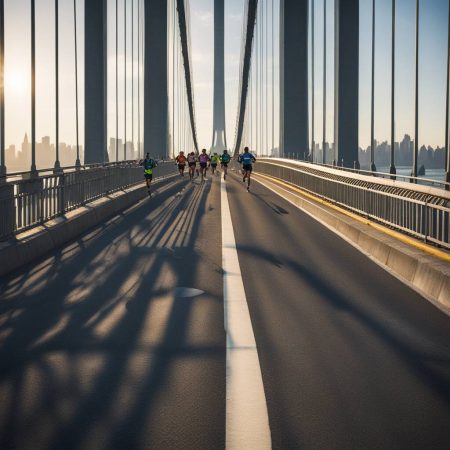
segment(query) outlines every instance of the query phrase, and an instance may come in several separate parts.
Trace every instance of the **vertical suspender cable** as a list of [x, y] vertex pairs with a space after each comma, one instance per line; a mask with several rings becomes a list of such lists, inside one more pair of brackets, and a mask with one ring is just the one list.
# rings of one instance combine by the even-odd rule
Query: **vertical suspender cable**
[[268, 86], [268, 73], [269, 75], [268, 68], [269, 70], [268, 61], [268, 43], [269, 45], [268, 36], [268, 21], [269, 11], [268, 7], [269, 7], [268, 0], [266, 0], [266, 25], [265, 29], [266, 39], [266, 49], [265, 66], [266, 77], [265, 75], [266, 81], [265, 89], [266, 105], [266, 112], [265, 110], [266, 124], [265, 130], [266, 136], [266, 155], [269, 155], [269, 135], [268, 131], [269, 127], [269, 111], [268, 107], [269, 103]]
[[176, 52], [175, 45], [175, 33], [176, 21], [175, 0], [173, 0], [172, 5], [172, 25], [173, 23], [172, 30], [172, 145], [174, 158], [176, 154], [175, 149], [175, 50]]
[[253, 85], [251, 73], [251, 69], [250, 67], [249, 88], [249, 93], [250, 99], [248, 115], [249, 123], [249, 144], [252, 151], [253, 151], [253, 125], [252, 120], [253, 100], [253, 95], [252, 91], [253, 89]]
[[264, 6], [263, 4], [264, 0], [261, 0], [260, 17], [260, 95], [261, 100], [260, 105], [260, 130], [261, 150], [261, 154], [264, 155], [264, 99], [263, 95], [264, 81], [264, 68], [263, 70], [264, 62]]
[[75, 100], [76, 122], [76, 145], [77, 153], [76, 168], [80, 167], [80, 163], [79, 140], [79, 120], [78, 89], [78, 62], [77, 39], [77, 15], [76, 0], [72, 3], [74, 4], [74, 33], [75, 55]]
[[255, 136], [256, 140], [256, 152], [258, 155], [259, 147], [259, 105], [260, 101], [259, 96], [259, 22], [258, 17], [259, 11], [257, 12], [255, 40], [256, 45], [255, 54], [256, 58], [255, 71], [255, 79], [256, 83], [255, 90], [255, 96], [256, 100], [255, 109], [255, 122], [256, 132]]
[[[4, 94], [4, 0], [0, 0], [0, 177], [6, 175], [5, 150], [5, 120], [4, 115], [5, 111]], [[4, 178], [0, 178], [0, 183], [6, 180]]]
[[265, 109], [264, 86], [264, 82], [265, 82], [264, 78], [265, 72], [264, 73], [265, 37], [264, 21], [265, 17], [264, 10], [265, 2], [264, 0], [260, 0], [261, 2], [261, 63], [261, 93], [260, 91], [261, 99], [261, 154], [264, 155], [265, 153], [265, 126], [264, 121], [265, 115], [264, 113]]
[[[448, 15], [449, 13], [448, 22], [448, 38], [447, 61], [447, 76], [446, 99], [446, 112], [445, 135], [445, 165], [446, 175], [445, 179], [447, 183], [450, 183], [450, 139], [449, 132], [450, 110], [450, 0], [449, 2], [449, 8]], [[445, 189], [449, 190], [450, 188], [447, 184]]]
[[31, 0], [31, 152], [32, 150], [31, 173], [36, 174], [36, 125], [35, 102], [35, 77], [36, 73], [35, 66], [36, 59], [35, 44], [35, 0]]
[[314, 162], [315, 145], [315, 25], [314, 2], [316, 0], [311, 0], [311, 84], [312, 88], [311, 97], [312, 97], [311, 102], [311, 158], [312, 162]]
[[274, 102], [275, 100], [274, 87], [275, 89], [274, 74], [275, 73], [274, 66], [274, 20], [275, 22], [274, 15], [274, 4], [275, 0], [272, 0], [272, 25], [271, 23], [272, 31], [271, 35], [272, 41], [271, 55], [272, 61], [272, 77], [271, 75], [272, 81], [272, 128], [271, 126], [272, 134], [272, 149], [271, 156], [273, 156], [273, 154], [275, 143], [274, 135], [275, 135], [274, 125], [275, 117], [274, 118], [275, 109]]
[[182, 72], [181, 68], [180, 47], [180, 42], [177, 38], [177, 77], [178, 75], [177, 82], [177, 91], [178, 97], [177, 114], [178, 118], [177, 122], [178, 150], [182, 149], [181, 148], [182, 143], [181, 136], [181, 116], [182, 100], [181, 85], [182, 81], [181, 72]]
[[[417, 165], [419, 138], [419, 115], [418, 111], [419, 105], [419, 44], [419, 6], [420, 8], [419, 0], [416, 0], [416, 29], [415, 68], [415, 133], [414, 146], [412, 175], [417, 178]], [[416, 181], [414, 177], [414, 183]]]
[[123, 157], [125, 161], [127, 158], [126, 150], [127, 138], [127, 22], [126, 24], [127, 18], [127, 4], [126, 0], [124, 0], [124, 136], [123, 153]]
[[56, 149], [54, 168], [56, 172], [60, 169], [59, 152], [59, 0], [55, 0], [54, 13], [55, 11], [55, 151]]
[[260, 155], [263, 155], [263, 148], [264, 144], [263, 139], [263, 120], [262, 116], [263, 106], [263, 102], [264, 100], [262, 96], [263, 86], [263, 39], [264, 41], [263, 32], [263, 17], [262, 13], [264, 0], [260, 0], [259, 17], [259, 48], [258, 46], [259, 54], [259, 86], [258, 95], [260, 100], [259, 105], [258, 117], [259, 119], [259, 138], [260, 142], [259, 151]]
[[327, 159], [326, 150], [326, 118], [327, 100], [326, 95], [327, 97], [327, 72], [326, 68], [327, 62], [326, 60], [327, 56], [327, 33], [326, 22], [327, 16], [326, 12], [327, 8], [327, 0], [324, 0], [324, 25], [323, 23], [324, 31], [323, 38], [324, 42], [323, 46], [324, 50], [323, 59], [323, 116], [323, 129], [322, 152], [322, 163], [325, 164]]
[[375, 0], [372, 0], [372, 62], [371, 85], [371, 171], [374, 172], [376, 171], [375, 160], [375, 148], [374, 125], [374, 94], [375, 86], [374, 88], [375, 68]]
[[134, 153], [134, 102], [135, 98], [134, 93], [134, 62], [135, 64], [134, 57], [134, 0], [131, 0], [131, 26], [132, 44], [131, 53], [132, 51], [131, 64], [131, 79], [132, 101], [132, 120], [131, 145], [131, 149]]
[[140, 106], [140, 95], [141, 73], [141, 69], [140, 48], [140, 44], [141, 38], [140, 33], [141, 29], [140, 24], [140, 4], [141, 0], [137, 0], [138, 2], [137, 22], [138, 26], [138, 33], [137, 31], [138, 37], [138, 46], [137, 50], [138, 54], [138, 84], [137, 88], [138, 92], [137, 91], [138, 100], [137, 98], [138, 106], [138, 118], [137, 116], [138, 124], [138, 139], [137, 143], [138, 149], [138, 158], [141, 158], [141, 147], [140, 122], [141, 111]]
[[391, 53], [391, 143], [390, 166], [390, 174], [396, 174], [395, 161], [395, 26], [396, 16], [395, 18], [396, 10], [396, 1], [392, 0], [392, 31], [391, 42], [392, 46]]
[[115, 87], [116, 93], [115, 91], [116, 115], [116, 140], [115, 144], [116, 158], [116, 162], [118, 162], [118, 0], [116, 0], [115, 11], [116, 15], [115, 19], [116, 45], [115, 66]]

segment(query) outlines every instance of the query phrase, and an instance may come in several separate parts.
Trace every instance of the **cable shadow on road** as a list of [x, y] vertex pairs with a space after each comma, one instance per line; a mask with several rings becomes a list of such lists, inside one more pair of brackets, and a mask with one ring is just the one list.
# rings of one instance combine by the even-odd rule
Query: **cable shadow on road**
[[[312, 270], [302, 264], [301, 260], [283, 259], [284, 270], [288, 269], [294, 272], [314, 291], [318, 294], [315, 298], [319, 298], [328, 303], [333, 308], [344, 312], [353, 316], [361, 325], [386, 343], [390, 349], [394, 350], [399, 358], [412, 370], [425, 381], [427, 385], [434, 389], [445, 402], [450, 405], [450, 380], [443, 369], [450, 370], [450, 356], [448, 352], [448, 342], [437, 346], [426, 351], [423, 347], [418, 347], [417, 342], [411, 341], [410, 336], [404, 334], [398, 324], [404, 320], [401, 310], [393, 302], [385, 301], [390, 297], [384, 285], [375, 286], [373, 295], [367, 294], [367, 304], [342, 293], [331, 283]], [[273, 255], [265, 251], [260, 247], [239, 244], [238, 251], [269, 262], [273, 262]], [[297, 301], [289, 305], [283, 302], [283, 306], [292, 307], [292, 314], [298, 314], [300, 305]], [[414, 311], [415, 319], [419, 330], [424, 318]], [[286, 295], [280, 292], [280, 299], [288, 298], [292, 300], [292, 296]], [[360, 345], [355, 336], [349, 336], [349, 339]], [[448, 320], [443, 315], [441, 321]], [[438, 362], [440, 367], [435, 367]], [[442, 313], [436, 312], [437, 316]], [[372, 307], [370, 303], [377, 306]]]
[[[148, 434], [147, 426], [155, 420], [155, 409], [174, 367], [181, 360], [204, 357], [221, 360], [225, 349], [215, 342], [194, 343], [187, 337], [193, 308], [199, 298], [174, 298], [173, 287], [188, 285], [186, 270], [195, 271], [201, 257], [196, 248], [210, 186], [187, 188], [182, 196], [176, 196], [180, 186], [176, 183], [167, 193], [144, 203], [100, 232], [90, 231], [91, 237], [85, 242], [87, 234], [71, 245], [76, 248], [69, 256], [62, 250], [46, 260], [37, 271], [32, 265], [2, 284], [1, 292], [5, 299], [1, 304], [0, 319], [0, 444], [1, 448], [99, 448], [139, 448], [144, 435]], [[162, 301], [165, 305], [163, 322], [157, 307]], [[153, 333], [149, 323], [159, 327], [159, 333]], [[220, 304], [220, 297], [208, 295]]]

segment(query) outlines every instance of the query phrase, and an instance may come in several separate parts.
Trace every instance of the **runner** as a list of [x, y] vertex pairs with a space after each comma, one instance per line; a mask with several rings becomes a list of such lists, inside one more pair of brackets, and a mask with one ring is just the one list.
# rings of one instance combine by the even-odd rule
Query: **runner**
[[210, 164], [211, 168], [211, 172], [213, 176], [214, 174], [216, 169], [219, 161], [220, 161], [220, 156], [215, 152], [211, 158], [211, 162]]
[[242, 164], [243, 172], [243, 183], [247, 177], [247, 191], [249, 192], [250, 185], [250, 181], [252, 169], [252, 163], [256, 162], [256, 158], [249, 152], [249, 148], [245, 146], [244, 150], [244, 154], [240, 155], [238, 161]]
[[192, 152], [188, 155], [187, 159], [189, 170], [189, 176], [191, 181], [193, 182], [194, 177], [194, 173], [196, 169], [196, 162], [197, 160], [194, 152]]
[[206, 149], [202, 149], [202, 152], [199, 156], [200, 167], [201, 175], [201, 181], [202, 183], [207, 180], [206, 177], [206, 172], [208, 163], [211, 160], [209, 156], [206, 152]]
[[151, 192], [150, 187], [152, 179], [153, 171], [154, 168], [157, 167], [157, 163], [154, 159], [150, 158], [150, 153], [146, 153], [146, 159], [142, 160], [138, 163], [144, 167], [144, 175], [146, 182], [147, 187], [149, 196], [151, 197]]
[[180, 151], [179, 155], [176, 158], [176, 163], [177, 161], [179, 171], [181, 176], [184, 176], [184, 172], [187, 159], [186, 158], [183, 151]]
[[220, 157], [221, 167], [223, 168], [224, 174], [224, 181], [226, 178], [227, 172], [227, 168], [229, 163], [231, 159], [230, 155], [228, 154], [227, 149], [224, 149], [223, 153]]

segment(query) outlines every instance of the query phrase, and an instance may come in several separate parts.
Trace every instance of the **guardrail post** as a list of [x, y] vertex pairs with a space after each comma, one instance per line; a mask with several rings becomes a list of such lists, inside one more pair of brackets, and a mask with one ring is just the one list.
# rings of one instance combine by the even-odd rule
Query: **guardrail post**
[[0, 208], [2, 212], [0, 219], [0, 241], [6, 240], [13, 236], [15, 229], [15, 214], [14, 191], [14, 185], [6, 183], [0, 183]]
[[60, 173], [59, 177], [58, 178], [59, 190], [58, 188], [59, 193], [58, 198], [59, 204], [58, 206], [59, 214], [62, 215], [65, 213], [65, 180], [66, 178], [64, 173]]

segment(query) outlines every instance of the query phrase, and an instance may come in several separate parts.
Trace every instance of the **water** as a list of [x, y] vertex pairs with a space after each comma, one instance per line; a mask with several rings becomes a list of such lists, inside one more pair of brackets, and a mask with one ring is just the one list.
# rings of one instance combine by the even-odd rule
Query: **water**
[[[445, 169], [426, 169], [425, 175], [417, 178], [423, 178], [438, 181], [445, 182]], [[401, 167], [396, 167], [397, 175], [400, 175], [410, 177], [412, 169], [411, 167], [399, 166]], [[385, 167], [377, 167], [377, 172], [389, 173], [389, 167], [387, 166]]]

